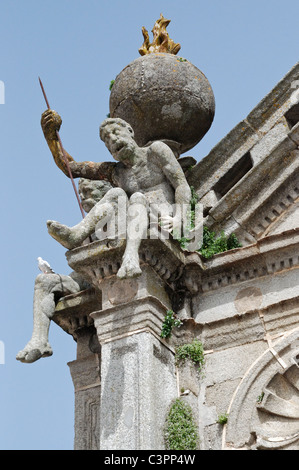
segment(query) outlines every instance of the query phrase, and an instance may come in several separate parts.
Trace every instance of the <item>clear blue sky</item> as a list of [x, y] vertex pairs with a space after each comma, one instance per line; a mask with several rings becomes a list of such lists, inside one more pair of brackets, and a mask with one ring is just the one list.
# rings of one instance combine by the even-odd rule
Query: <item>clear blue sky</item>
[[99, 126], [109, 111], [109, 83], [126, 65], [139, 56], [138, 49], [142, 43], [141, 27], [145, 26], [150, 31], [161, 13], [172, 20], [168, 28], [169, 36], [182, 45], [180, 55], [188, 59], [205, 73], [213, 88], [216, 100], [216, 115], [213, 126], [203, 141], [188, 153], [199, 160], [240, 121], [249, 113], [298, 60], [298, 28], [299, 0], [189, 0], [183, 1], [105, 0], [0, 0], [0, 78], [5, 84], [6, 104], [0, 105], [1, 201], [1, 297], [0, 340], [5, 344], [5, 364], [0, 364], [0, 449], [73, 449], [74, 391], [67, 363], [75, 359], [75, 342], [54, 324], [50, 328], [50, 340], [55, 355], [30, 365], [20, 363], [14, 358], [31, 337], [33, 289], [35, 277], [38, 273], [36, 259], [39, 255], [49, 261], [56, 272], [67, 274], [71, 271], [66, 262], [64, 249], [47, 234], [46, 219], [53, 219], [73, 226], [81, 218], [70, 182], [55, 166], [40, 129], [40, 116], [45, 107], [38, 82], [38, 75], [43, 79], [51, 107], [60, 113], [63, 119], [61, 135], [65, 148], [78, 160], [106, 161], [112, 159], [98, 135]]

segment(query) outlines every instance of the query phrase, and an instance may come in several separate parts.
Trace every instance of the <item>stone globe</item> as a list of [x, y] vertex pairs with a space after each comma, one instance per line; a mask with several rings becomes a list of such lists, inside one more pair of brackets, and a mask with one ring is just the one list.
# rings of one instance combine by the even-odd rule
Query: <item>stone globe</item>
[[203, 137], [207, 132], [212, 124], [215, 112], [215, 101], [213, 92], [209, 81], [200, 70], [187, 60], [169, 53], [152, 53], [137, 58], [123, 69], [116, 78], [111, 91], [109, 105], [111, 118], [121, 118], [130, 124], [134, 131], [136, 143], [140, 146], [145, 146], [156, 140], [161, 140], [167, 143], [178, 156], [194, 147]]

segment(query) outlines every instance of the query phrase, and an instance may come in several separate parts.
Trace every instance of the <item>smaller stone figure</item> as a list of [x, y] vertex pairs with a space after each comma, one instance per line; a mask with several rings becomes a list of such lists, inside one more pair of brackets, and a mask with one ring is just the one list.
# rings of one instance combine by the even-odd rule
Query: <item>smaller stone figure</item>
[[[55, 312], [55, 308], [58, 301], [61, 297], [79, 292], [89, 287], [89, 284], [78, 274], [73, 272], [69, 275], [61, 275], [46, 270], [36, 277], [34, 291], [33, 314], [33, 330], [32, 337], [23, 350], [18, 353], [16, 359], [22, 362], [31, 363], [43, 357], [51, 356], [53, 352], [48, 339], [50, 322]], [[99, 201], [103, 198], [105, 194], [111, 187], [110, 183], [99, 181], [93, 181], [80, 179], [79, 184], [79, 191], [84, 209], [88, 212]]]
[[[111, 163], [75, 162], [72, 157], [68, 156], [73, 177], [82, 176], [92, 179], [107, 180], [114, 185], [105, 195], [90, 211], [80, 223], [73, 227], [69, 227], [55, 221], [47, 221], [49, 234], [67, 248], [72, 249], [81, 245], [86, 238], [93, 234], [99, 223], [118, 213], [120, 198], [126, 201], [127, 212], [125, 234], [121, 234], [121, 238], [126, 237], [126, 247], [121, 266], [118, 272], [118, 278], [134, 277], [141, 274], [138, 251], [141, 242], [147, 235], [149, 206], [152, 204], [174, 206], [181, 209], [174, 214], [174, 225], [181, 224], [190, 203], [191, 191], [181, 167], [170, 148], [165, 143], [157, 141], [146, 147], [139, 147], [135, 141], [132, 127], [121, 119], [105, 119], [100, 128], [100, 136], [117, 163]], [[55, 138], [55, 129], [60, 129], [61, 119], [55, 111], [47, 110], [42, 117], [42, 127], [57, 166], [67, 174], [60, 149]]]
[[75, 277], [75, 273], [69, 276], [56, 274], [39, 274], [35, 281], [33, 311], [33, 330], [32, 337], [23, 350], [17, 354], [16, 359], [22, 362], [29, 363], [34, 362], [42, 357], [47, 357], [53, 354], [48, 338], [50, 323], [51, 319], [55, 313], [56, 299], [65, 295], [78, 292], [82, 289]]

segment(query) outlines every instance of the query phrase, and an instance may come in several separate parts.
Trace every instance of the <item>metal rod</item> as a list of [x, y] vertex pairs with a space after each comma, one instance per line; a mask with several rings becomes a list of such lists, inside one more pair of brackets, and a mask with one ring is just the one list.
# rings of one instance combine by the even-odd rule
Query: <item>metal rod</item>
[[[72, 183], [73, 187], [79, 206], [81, 213], [83, 218], [85, 218], [85, 214], [82, 205], [76, 186], [73, 177], [69, 164], [69, 162], [64, 148], [61, 141], [60, 135], [58, 130], [56, 130], [57, 139], [58, 139], [64, 159], [68, 172], [70, 178]], [[39, 76], [39, 81], [41, 88], [47, 107], [49, 110], [51, 109], [48, 100], [41, 80]]]

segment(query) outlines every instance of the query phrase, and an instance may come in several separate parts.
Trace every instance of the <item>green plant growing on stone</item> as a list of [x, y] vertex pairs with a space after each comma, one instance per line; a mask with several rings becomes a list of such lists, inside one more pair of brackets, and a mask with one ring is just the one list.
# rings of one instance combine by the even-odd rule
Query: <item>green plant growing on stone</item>
[[228, 415], [229, 414], [225, 413], [218, 416], [218, 418], [217, 423], [221, 425], [225, 425], [228, 421]]
[[[233, 233], [228, 237], [224, 234], [223, 230], [217, 238], [215, 232], [210, 231], [208, 227], [204, 226], [203, 229], [203, 242], [201, 247], [197, 250], [204, 258], [209, 259], [216, 254], [231, 250], [231, 249], [238, 248], [242, 246], [239, 242], [235, 234]], [[191, 195], [189, 217], [190, 222], [190, 226], [184, 228], [188, 230], [192, 230], [195, 226], [195, 209], [198, 202], [198, 196], [193, 186], [191, 186]], [[176, 237], [181, 246], [182, 249], [186, 249], [191, 240], [189, 238], [185, 237], [178, 238]]]
[[199, 371], [201, 371], [203, 367], [205, 362], [203, 346], [201, 342], [196, 339], [194, 339], [192, 343], [179, 346], [176, 349], [176, 364], [183, 363], [187, 360], [191, 361], [195, 365], [197, 366]]
[[209, 259], [216, 254], [228, 251], [232, 249], [241, 247], [242, 246], [239, 242], [235, 234], [233, 233], [227, 238], [222, 230], [220, 236], [216, 237], [216, 234], [208, 229], [208, 227], [204, 226], [203, 231], [203, 243], [200, 249], [198, 250], [204, 258]]
[[191, 407], [181, 399], [176, 399], [172, 405], [168, 414], [164, 431], [165, 446], [167, 450], [199, 450], [199, 438], [197, 428], [193, 419]]
[[111, 80], [109, 87], [110, 92], [111, 91], [113, 86], [115, 82], [115, 80]]
[[173, 327], [180, 327], [182, 323], [179, 319], [176, 318], [176, 316], [172, 310], [168, 310], [164, 318], [164, 319], [160, 336], [163, 338], [167, 338], [171, 337]]

